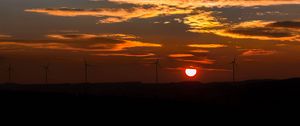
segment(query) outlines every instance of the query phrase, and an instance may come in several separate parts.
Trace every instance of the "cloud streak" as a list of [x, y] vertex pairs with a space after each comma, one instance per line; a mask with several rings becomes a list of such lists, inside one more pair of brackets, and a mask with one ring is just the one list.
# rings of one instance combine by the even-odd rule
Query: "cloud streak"
[[192, 50], [189, 52], [198, 53], [208, 53], [210, 51], [208, 50], [198, 49], [196, 50]]
[[269, 40], [286, 41], [300, 41], [300, 32], [297, 26], [299, 22], [287, 23], [267, 21], [250, 21], [246, 22], [243, 22], [239, 24], [235, 25], [230, 28], [216, 32], [215, 34], [222, 36], [234, 38], [247, 39]]
[[[102, 49], [102, 51], [122, 51], [130, 48], [145, 47], [162, 47], [162, 45], [160, 44], [149, 43], [137, 41], [126, 40], [122, 40], [125, 42], [123, 43], [117, 44], [112, 47], [113, 48], [107, 49]], [[98, 48], [104, 48], [108, 46], [105, 44], [96, 44], [89, 47]]]
[[148, 57], [155, 56], [155, 54], [153, 53], [139, 54], [135, 54], [121, 53], [109, 53], [103, 54], [105, 53], [101, 54], [94, 54], [97, 56], [102, 56], [106, 57], [109, 56], [107, 57], [114, 56], [119, 56], [124, 57], [122, 56], [129, 57]]
[[176, 8], [177, 7], [159, 6], [155, 6], [157, 7], [143, 8], [145, 7], [124, 8], [115, 8], [113, 9], [109, 8], [89, 9], [84, 9], [64, 8], [46, 8], [30, 9], [26, 9], [25, 12], [40, 13], [55, 16], [69, 17], [86, 16], [99, 17], [104, 18], [98, 21], [98, 23], [115, 23], [124, 22], [133, 19], [144, 19], [156, 17], [164, 15], [164, 16], [168, 15], [181, 14], [187, 14], [192, 12], [192, 10], [188, 10]]
[[215, 63], [215, 60], [209, 59], [205, 59], [195, 60], [182, 59], [178, 61], [182, 61], [185, 62], [194, 63], [205, 64], [210, 65]]
[[133, 35], [123, 34], [81, 34], [77, 33], [79, 34], [50, 34], [45, 36], [51, 39], [64, 40], [73, 40], [71, 41], [78, 40], [98, 40], [106, 38], [107, 39], [121, 40], [120, 41], [127, 39], [125, 40], [134, 40], [140, 38], [138, 37]]
[[278, 21], [280, 22], [275, 22], [268, 25], [268, 26], [272, 27], [276, 27], [287, 28], [300, 29], [300, 21]]
[[[46, 35], [54, 40], [37, 41], [33, 42], [27, 41], [4, 41], [0, 42], [1, 49], [4, 49], [14, 51], [19, 51], [19, 49], [24, 50], [25, 48], [38, 49], [59, 50], [63, 51], [82, 52], [97, 53], [97, 55], [102, 55], [102, 56], [106, 55], [117, 56], [132, 56], [141, 57], [152, 56], [152, 53], [142, 54], [127, 54], [126, 51], [130, 50], [134, 50], [133, 48], [151, 48], [155, 47], [156, 48], [163, 46], [160, 44], [143, 42], [136, 40], [132, 40], [139, 38], [131, 35], [119, 34], [61, 34], [63, 35], [57, 34]], [[90, 42], [92, 40], [95, 42]]]
[[239, 6], [243, 7], [260, 6], [269, 6], [274, 5], [293, 4], [300, 4], [300, 1], [296, 0], [107, 0], [111, 2], [123, 3], [127, 3], [139, 5], [158, 5], [156, 6], [164, 5], [175, 6], [184, 8], [188, 7], [192, 8], [205, 7], [220, 7]]
[[[145, 42], [134, 40], [140, 38], [138, 37], [133, 35], [121, 34], [50, 34], [52, 35], [47, 35], [47, 37], [60, 40], [70, 40], [71, 42], [75, 40], [88, 41], [95, 41], [95, 44], [90, 45], [89, 47], [92, 48], [101, 48], [97, 50], [99, 51], [121, 51], [126, 50], [130, 48], [143, 47], [162, 47], [162, 45], [160, 44]], [[109, 42], [102, 42], [104, 41], [108, 41], [109, 39]], [[107, 39], [108, 40], [103, 40], [103, 38]]]
[[252, 49], [248, 50], [242, 53], [242, 56], [265, 56], [272, 55], [276, 53], [276, 51], [265, 50], [261, 49]]
[[221, 44], [191, 44], [187, 45], [188, 47], [199, 48], [213, 49], [214, 48], [220, 48], [229, 47], [227, 45]]
[[170, 54], [169, 57], [174, 58], [178, 58], [189, 57], [193, 57], [195, 55], [191, 54]]

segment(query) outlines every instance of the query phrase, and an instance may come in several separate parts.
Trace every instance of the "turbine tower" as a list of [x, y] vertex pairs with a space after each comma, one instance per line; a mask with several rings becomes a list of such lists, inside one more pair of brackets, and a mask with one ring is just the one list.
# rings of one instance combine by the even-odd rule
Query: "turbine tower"
[[8, 83], [12, 83], [12, 73], [13, 69], [11, 64], [9, 64], [8, 69]]
[[45, 67], [44, 65], [45, 78], [45, 84], [48, 84], [48, 79], [49, 67], [50, 67], [49, 62]]
[[157, 69], [159, 69], [159, 65], [160, 61], [161, 60], [157, 59], [154, 64], [155, 64], [155, 81], [157, 85], [159, 82], [159, 73], [158, 75], [159, 70]]
[[86, 59], [84, 59], [84, 64], [85, 72], [84, 70], [85, 74], [84, 73], [85, 77], [84, 76], [85, 80], [85, 83], [88, 83], [88, 68], [92, 66], [89, 64], [88, 63]]
[[232, 67], [232, 75], [233, 73], [232, 77], [234, 83], [236, 80], [236, 73], [238, 62], [237, 64], [237, 60], [236, 56], [232, 62], [231, 61]]

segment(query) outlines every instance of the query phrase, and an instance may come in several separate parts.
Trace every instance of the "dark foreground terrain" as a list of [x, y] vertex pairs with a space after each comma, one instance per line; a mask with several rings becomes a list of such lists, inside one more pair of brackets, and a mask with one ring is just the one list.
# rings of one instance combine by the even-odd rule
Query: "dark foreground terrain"
[[300, 79], [289, 79], [287, 80], [264, 80], [248, 81], [233, 83], [216, 83], [204, 84], [193, 82], [187, 82], [167, 84], [118, 83], [104, 84], [77, 84], [43, 85], [28, 85], [6, 84], [0, 85], [0, 115], [1, 113], [0, 123], [300, 123]]

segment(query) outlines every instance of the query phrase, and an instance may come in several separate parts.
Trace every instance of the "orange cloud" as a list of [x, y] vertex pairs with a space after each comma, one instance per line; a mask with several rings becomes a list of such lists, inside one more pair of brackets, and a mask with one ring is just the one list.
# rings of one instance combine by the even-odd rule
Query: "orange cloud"
[[213, 33], [217, 30], [224, 27], [226, 25], [225, 23], [221, 23], [216, 17], [212, 16], [213, 12], [199, 11], [197, 13], [192, 15], [187, 15], [189, 16], [185, 17], [183, 22], [190, 27], [189, 32], [202, 33]]
[[[59, 50], [63, 51], [80, 52], [91, 52], [91, 55], [102, 56], [116, 56], [135, 57], [146, 57], [155, 56], [155, 54], [154, 53], [138, 54], [129, 54], [125, 52], [119, 52], [123, 50], [113, 48], [111, 49], [106, 49], [88, 48], [76, 47], [69, 45], [65, 43], [38, 43], [20, 42], [0, 42], [0, 49], [3, 50], [13, 52], [23, 51], [27, 49], [26, 48], [32, 49], [36, 49]], [[111, 51], [117, 51], [120, 53], [108, 53]], [[105, 52], [107, 53], [93, 54], [98, 52]], [[140, 46], [142, 46], [141, 44]]]
[[276, 22], [255, 20], [257, 21], [250, 21], [239, 23], [241, 24], [234, 25], [230, 28], [222, 30], [215, 32], [215, 34], [222, 36], [234, 38], [247, 39], [269, 40], [288, 41], [300, 41], [300, 31], [296, 28], [285, 27], [281, 26], [282, 27], [275, 26], [279, 23]]
[[[119, 52], [125, 49], [121, 48], [123, 49], [119, 49], [116, 45], [116, 47], [110, 49], [106, 49], [88, 48], [76, 47], [72, 46], [67, 43], [39, 43], [21, 42], [0, 42], [0, 49], [5, 51], [8, 52], [15, 52], [22, 51], [26, 50], [26, 48], [32, 49], [36, 49], [59, 50], [63, 51], [80, 52], [91, 52], [91, 55], [100, 56], [113, 56], [132, 57], [148, 57], [155, 56], [155, 54], [154, 53], [136, 54], [131, 54], [124, 52]], [[130, 46], [126, 46], [126, 48], [132, 47], [137, 45], [132, 45]], [[116, 51], [119, 53], [110, 53], [110, 51]], [[149, 46], [147, 45], [139, 45], [139, 47], [145, 46]], [[94, 53], [98, 53], [96, 52], [101, 52], [103, 53], [93, 54]]]
[[274, 22], [276, 21], [262, 21], [260, 20], [248, 21], [237, 24], [234, 24], [222, 23], [214, 17], [213, 18], [212, 13], [199, 13], [197, 18], [197, 15], [191, 16], [186, 17], [185, 24], [189, 26], [190, 26], [189, 32], [202, 33], [210, 33], [225, 37], [235, 38], [242, 39], [249, 39], [266, 40], [289, 41], [300, 41], [300, 32], [299, 28], [300, 26], [300, 22], [296, 21]]
[[82, 40], [87, 39], [91, 39], [104, 38], [108, 38], [121, 40], [126, 39], [137, 39], [138, 37], [133, 35], [123, 34], [51, 34], [46, 36], [48, 37], [48, 38], [64, 40], [69, 40], [84, 39]]
[[[64, 40], [84, 40], [88, 39], [89, 40], [91, 39], [97, 41], [97, 39], [102, 38], [108, 38], [113, 40], [117, 40], [120, 42], [116, 43], [104, 43], [99, 41], [99, 43], [93, 44], [88, 47], [93, 49], [90, 50], [97, 49], [95, 50], [100, 51], [122, 51], [130, 48], [143, 47], [162, 47], [162, 45], [160, 44], [145, 42], [143, 42], [135, 40], [133, 39], [138, 39], [139, 37], [133, 35], [121, 34], [50, 34], [52, 35], [47, 35], [47, 37], [55, 39]], [[96, 48], [101, 48], [99, 49]]]
[[[28, 9], [24, 10], [27, 12], [42, 13], [55, 16], [74, 17], [79, 16], [83, 16], [104, 17], [97, 23], [111, 23], [124, 22], [136, 18], [143, 19], [157, 17], [163, 15], [189, 14], [192, 14], [185, 18], [183, 22], [190, 25], [193, 29], [191, 31], [195, 32], [201, 28], [219, 27], [224, 25], [217, 21], [216, 17], [210, 16], [213, 13], [211, 12], [198, 11], [195, 15], [196, 8], [203, 7], [213, 7], [242, 6], [256, 6], [267, 5], [294, 4], [300, 4], [299, 0], [238, 0], [234, 0], [230, 1], [226, 0], [173, 0], [159, 0], [161, 1], [153, 0], [142, 1], [132, 0], [109, 0], [110, 2], [121, 3], [127, 3], [141, 5], [155, 5], [151, 7], [116, 8], [104, 8], [88, 9], [66, 8], [48, 8]], [[200, 30], [203, 32], [207, 32], [207, 30]]]
[[288, 44], [277, 44], [274, 46], [281, 47], [288, 46]]
[[237, 24], [226, 23], [226, 19], [213, 16], [214, 12], [204, 12], [200, 11], [195, 14], [189, 15], [184, 18], [184, 23], [190, 27], [189, 32], [200, 33], [210, 33], [221, 36], [242, 39], [249, 39], [266, 40], [289, 41], [300, 41], [300, 31], [299, 29], [300, 25], [300, 21], [284, 21], [280, 22], [270, 21], [259, 21], [261, 20], [248, 21]]
[[176, 7], [162, 6], [157, 6], [155, 7], [146, 8], [140, 7], [136, 7], [127, 9], [123, 8], [117, 8], [113, 9], [109, 8], [101, 9], [102, 8], [96, 9], [83, 9], [65, 8], [51, 9], [47, 8], [33, 9], [28, 9], [24, 10], [27, 12], [40, 13], [48, 14], [46, 15], [70, 17], [83, 16], [103, 17], [105, 19], [101, 19], [98, 23], [115, 23], [128, 21], [128, 20], [136, 18], [142, 19], [151, 18], [163, 15], [185, 14], [191, 13], [193, 11], [191, 10], [185, 9], [181, 9]]
[[82, 39], [90, 39], [98, 37], [97, 35], [89, 34], [64, 34], [66, 35], [58, 34], [51, 34], [46, 36], [49, 38], [63, 40], [67, 40]]
[[300, 4], [300, 1], [298, 0], [107, 0], [111, 2], [123, 3], [127, 3], [141, 5], [155, 5], [159, 6], [164, 5], [180, 7], [188, 7], [192, 8], [205, 7], [219, 7], [238, 6], [246, 7], [257, 6], [268, 6], [273, 5], [292, 4]]
[[[139, 37], [137, 37], [132, 35], [120, 34], [97, 34], [99, 35], [93, 34], [66, 34], [62, 35], [58, 34], [50, 34], [52, 35], [47, 35], [47, 37], [60, 40], [88, 40], [92, 39], [96, 42], [90, 43], [85, 42], [87, 41], [75, 41], [71, 43], [51, 42], [19, 42], [0, 42], [0, 45], [8, 47], [9, 46], [20, 46], [39, 49], [52, 49], [61, 50], [74, 51], [95, 52], [110, 52], [115, 51], [113, 52], [127, 50], [131, 48], [142, 47], [162, 47], [162, 45], [160, 44], [144, 42], [139, 41], [135, 40], [131, 40]], [[85, 46], [81, 46], [75, 45], [79, 43], [86, 44]], [[111, 38], [109, 39], [98, 39], [100, 38]], [[113, 41], [118, 41], [117, 43]], [[104, 42], [104, 41], [108, 41], [109, 42]]]
[[263, 56], [272, 55], [276, 53], [276, 51], [271, 51], [260, 49], [252, 49], [248, 50], [242, 53], [242, 56]]
[[22, 42], [0, 42], [0, 45], [3, 47], [8, 47], [8, 48], [13, 46], [17, 47], [15, 46], [27, 47], [39, 49], [50, 49], [67, 50], [78, 51], [82, 49], [78, 48], [73, 48], [65, 44], [59, 43], [38, 43]]
[[208, 50], [196, 49], [198, 50], [192, 50], [189, 52], [198, 53], [208, 53], [210, 51]]
[[[137, 57], [146, 57], [155, 56], [155, 53], [138, 54], [134, 54], [126, 53], [127, 50], [138, 47], [148, 48], [151, 47], [162, 47], [162, 45], [154, 43], [142, 42], [137, 40], [139, 37], [133, 35], [121, 34], [82, 34], [79, 33], [75, 34], [52, 34], [45, 36], [59, 42], [39, 41], [32, 41], [34, 42], [26, 41], [20, 41], [16, 42], [12, 41], [4, 41], [0, 42], [0, 49], [3, 50], [12, 52], [23, 51], [27, 49], [58, 50], [76, 52], [88, 52], [92, 55], [103, 56], [114, 56]], [[63, 42], [67, 40], [69, 42]]]
[[[101, 49], [104, 51], [121, 51], [129, 48], [144, 47], [162, 47], [162, 45], [160, 44], [148, 43], [136, 41], [127, 40], [123, 40], [124, 42], [125, 43], [120, 43], [113, 46], [111, 47], [113, 48], [107, 49]], [[109, 46], [106, 44], [96, 44], [89, 47], [95, 48], [99, 47], [104, 48]]]
[[219, 44], [189, 44], [188, 47], [199, 48], [205, 48], [209, 49], [214, 48], [218, 48], [229, 47], [227, 45]]
[[195, 55], [191, 54], [170, 54], [169, 57], [174, 58], [178, 58], [189, 57], [193, 57]]
[[[132, 19], [144, 19], [157, 17], [162, 16], [174, 15], [181, 14], [187, 14], [183, 19], [176, 19], [176, 21], [181, 22], [189, 26], [188, 32], [201, 33], [209, 33], [221, 36], [234, 38], [245, 39], [271, 40], [288, 41], [300, 41], [299, 30], [292, 30], [286, 27], [282, 28], [278, 27], [275, 28], [274, 26], [281, 25], [280, 26], [288, 24], [289, 26], [295, 22], [284, 22], [274, 23], [272, 28], [266, 28], [267, 26], [271, 26], [272, 22], [255, 21], [245, 22], [238, 24], [231, 24], [225, 21], [228, 19], [218, 17], [214, 16], [219, 12], [207, 11], [199, 11], [199, 7], [218, 7], [239, 6], [243, 7], [258, 6], [264, 6], [288, 4], [300, 4], [300, 0], [158, 0], [160, 1], [154, 0], [109, 0], [109, 2], [118, 3], [128, 3], [132, 4], [141, 5], [136, 7], [128, 8], [103, 8], [89, 9], [63, 8], [52, 8], [26, 9], [25, 12], [40, 13], [56, 16], [72, 17], [81, 16], [90, 16], [102, 18], [97, 23], [113, 23], [124, 22], [128, 21]], [[145, 7], [144, 5], [153, 5], [149, 7]], [[255, 31], [261, 34], [253, 34]], [[284, 36], [275, 36], [280, 34]], [[58, 36], [51, 36], [54, 37], [60, 37]]]
[[96, 54], [94, 55], [101, 56], [118, 56], [133, 57], [146, 57], [155, 56], [155, 54], [154, 53], [140, 54], [134, 54], [120, 53], [107, 53], [105, 54]]
[[97, 36], [102, 37], [117, 39], [136, 39], [140, 37], [138, 37], [133, 35], [125, 34], [101, 34]]
[[194, 63], [207, 64], [214, 64], [215, 62], [215, 60], [207, 59], [201, 59], [199, 60], [178, 60], [180, 61]]

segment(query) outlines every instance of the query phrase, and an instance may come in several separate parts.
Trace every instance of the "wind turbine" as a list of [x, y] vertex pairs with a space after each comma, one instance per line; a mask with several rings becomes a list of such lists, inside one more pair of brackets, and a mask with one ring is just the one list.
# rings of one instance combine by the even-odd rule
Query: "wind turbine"
[[238, 62], [237, 64], [237, 59], [236, 56], [230, 64], [232, 64], [232, 75], [233, 73], [232, 77], [234, 78], [232, 78], [234, 83], [236, 80], [236, 73]]
[[92, 66], [89, 64], [88, 63], [86, 59], [84, 59], [84, 64], [85, 72], [84, 70], [85, 74], [84, 73], [85, 77], [84, 76], [85, 80], [85, 83], [88, 83], [88, 68]]
[[158, 67], [159, 69], [160, 60], [158, 59], [157, 58], [154, 64], [155, 64], [155, 81], [157, 85], [159, 82], [159, 76], [158, 71], [159, 73]]
[[45, 83], [48, 84], [48, 79], [49, 67], [50, 67], [49, 62], [47, 65], [42, 68], [44, 68], [45, 76]]
[[8, 83], [12, 83], [12, 73], [13, 69], [11, 64], [9, 64], [8, 69]]

